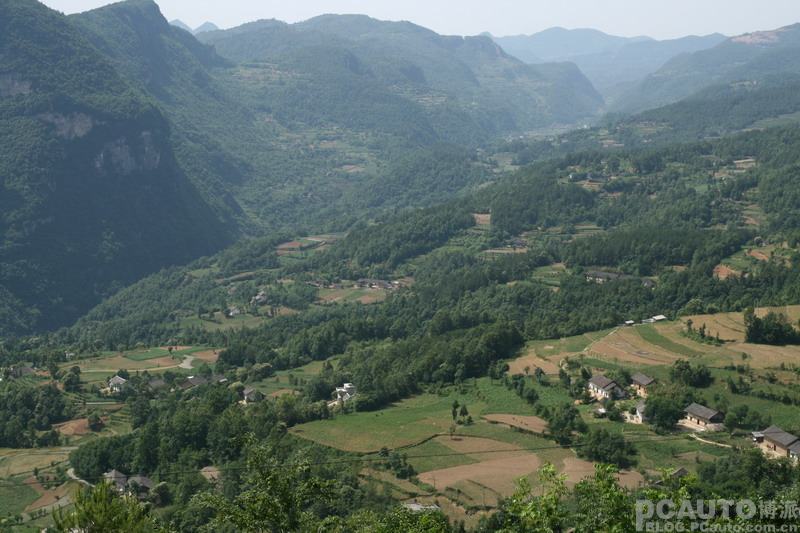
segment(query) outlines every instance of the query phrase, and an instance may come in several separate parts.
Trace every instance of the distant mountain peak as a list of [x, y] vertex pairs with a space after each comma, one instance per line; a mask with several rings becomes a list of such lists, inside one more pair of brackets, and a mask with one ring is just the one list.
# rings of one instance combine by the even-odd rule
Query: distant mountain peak
[[192, 28], [180, 20], [179, 19], [175, 19], [171, 21], [170, 20], [169, 24], [180, 28], [187, 31], [192, 32]]
[[196, 35], [205, 32], [217, 31], [221, 28], [210, 22], [205, 22], [200, 26], [194, 29], [193, 32]]

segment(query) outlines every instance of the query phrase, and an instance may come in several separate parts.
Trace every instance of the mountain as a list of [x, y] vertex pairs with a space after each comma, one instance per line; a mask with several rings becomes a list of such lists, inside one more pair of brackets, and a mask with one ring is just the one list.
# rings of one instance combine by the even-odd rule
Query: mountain
[[647, 75], [656, 71], [669, 60], [681, 54], [691, 53], [710, 48], [724, 41], [726, 37], [718, 33], [704, 36], [689, 36], [677, 39], [659, 41], [651, 40], [633, 42], [613, 51], [588, 54], [570, 57], [568, 60], [575, 63], [599, 91], [606, 97], [611, 99], [633, 83], [639, 81]]
[[205, 32], [217, 31], [220, 29], [216, 25], [210, 22], [206, 22], [201, 25], [193, 30], [193, 34], [197, 34]]
[[171, 21], [170, 20], [169, 24], [177, 27], [189, 32], [192, 32], [192, 28], [180, 20], [179, 19], [175, 19]]
[[4, 1], [0, 18], [0, 166], [0, 268], [1, 298], [20, 312], [1, 317], [0, 331], [51, 327], [69, 322], [95, 303], [112, 286], [130, 282], [164, 266], [214, 252], [232, 241], [232, 233], [204, 200], [177, 160], [168, 121], [151, 99], [119, 75], [113, 66], [64, 16], [32, 0]]
[[774, 30], [750, 33], [728, 39], [713, 48], [675, 57], [657, 71], [649, 75], [632, 89], [621, 95], [612, 110], [631, 113], [678, 101], [712, 85], [758, 79], [770, 74], [798, 72], [800, 65], [800, 23]]
[[197, 38], [206, 43], [213, 44], [220, 55], [241, 63], [258, 60], [304, 67], [306, 76], [319, 76], [329, 65], [312, 64], [308, 55], [330, 54], [337, 49], [350, 54], [351, 72], [367, 82], [422, 106], [427, 116], [446, 121], [469, 120], [486, 137], [558, 123], [574, 123], [592, 116], [602, 106], [602, 100], [588, 81], [576, 68], [566, 65], [543, 67], [527, 65], [506, 53], [487, 37], [443, 36], [409, 22], [385, 22], [358, 15], [323, 15], [304, 22], [289, 25], [275, 20], [259, 21], [228, 30], [201, 34]]
[[528, 63], [571, 61], [573, 57], [594, 54], [606, 54], [617, 51], [627, 45], [634, 43], [652, 41], [652, 39], [644, 36], [628, 38], [609, 35], [594, 29], [567, 29], [560, 27], [554, 27], [531, 35], [523, 35], [499, 37], [494, 37], [487, 33], [491, 38], [510, 54]]
[[538, 64], [549, 61], [566, 61], [575, 63], [602, 95], [613, 97], [636, 81], [655, 71], [676, 55], [707, 49], [723, 41], [725, 37], [720, 34], [714, 34], [701, 37], [689, 36], [678, 39], [660, 41], [645, 37], [628, 38], [613, 36], [591, 29], [576, 29], [552, 28], [535, 34], [503, 37], [489, 36], [509, 53], [528, 63]]

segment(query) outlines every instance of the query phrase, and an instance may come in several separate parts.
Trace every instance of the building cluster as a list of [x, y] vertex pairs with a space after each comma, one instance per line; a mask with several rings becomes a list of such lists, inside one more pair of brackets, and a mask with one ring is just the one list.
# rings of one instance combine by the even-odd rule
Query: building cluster
[[149, 478], [141, 475], [128, 476], [116, 470], [113, 469], [103, 475], [105, 481], [114, 489], [121, 493], [126, 493], [135, 496], [141, 500], [146, 499], [155, 485]]

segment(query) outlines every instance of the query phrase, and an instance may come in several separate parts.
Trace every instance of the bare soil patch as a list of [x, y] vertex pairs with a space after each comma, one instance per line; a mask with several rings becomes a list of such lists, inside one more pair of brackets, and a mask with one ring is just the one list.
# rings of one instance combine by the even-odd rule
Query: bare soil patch
[[26, 507], [25, 510], [32, 510], [55, 502], [59, 499], [65, 497], [69, 489], [69, 484], [67, 483], [53, 489], [46, 489], [38, 482], [34, 476], [32, 476], [24, 481], [25, 483], [30, 485], [41, 496], [37, 500]]
[[298, 241], [291, 241], [284, 243], [277, 246], [276, 249], [281, 250], [283, 250], [298, 249], [302, 247], [302, 243]]
[[85, 435], [91, 433], [91, 431], [88, 427], [88, 418], [81, 418], [54, 425], [53, 427], [63, 435]]
[[381, 301], [382, 301], [382, 299], [378, 297], [368, 295], [364, 295], [357, 298], [354, 300], [364, 304], [368, 304], [377, 303]]
[[216, 467], [212, 466], [208, 466], [200, 469], [200, 474], [210, 482], [215, 481], [220, 478], [220, 470]]
[[644, 481], [644, 477], [639, 473], [635, 471], [631, 470], [620, 470], [616, 477], [617, 477], [620, 483], [623, 487], [630, 488], [636, 488], [642, 485]]
[[747, 253], [748, 255], [757, 259], [761, 261], [767, 262], [768, 261], [768, 257], [764, 254], [755, 250], [749, 250]]
[[592, 463], [576, 457], [567, 457], [562, 460], [562, 466], [561, 473], [567, 474], [567, 478], [566, 482], [569, 487], [573, 486], [585, 477], [593, 475], [595, 471], [595, 469]]
[[503, 459], [511, 457], [516, 457], [527, 452], [522, 447], [515, 445], [492, 439], [477, 437], [457, 436], [453, 438], [441, 436], [435, 439], [435, 440], [453, 450], [460, 453], [467, 454], [478, 460], [490, 460]]
[[530, 474], [539, 469], [542, 463], [537, 454], [526, 454], [513, 457], [493, 460], [472, 464], [431, 471], [419, 475], [418, 478], [425, 483], [433, 486], [438, 490], [442, 490], [447, 487], [452, 487], [462, 482], [473, 482], [484, 486], [505, 496], [510, 495], [515, 489], [515, 478]]
[[723, 280], [732, 275], [739, 276], [741, 275], [741, 272], [735, 270], [721, 264], [716, 266], [713, 270], [713, 275]]
[[516, 415], [502, 414], [491, 414], [487, 415], [482, 415], [484, 419], [495, 421], [524, 429], [541, 433], [547, 432], [546, 431], [547, 422], [544, 420], [536, 416]]
[[491, 214], [482, 214], [474, 213], [473, 216], [477, 225], [489, 225], [491, 222]]
[[216, 361], [218, 357], [217, 350], [206, 350], [204, 351], [196, 352], [192, 355], [197, 359], [205, 361]]
[[[177, 352], [177, 351], [186, 350], [192, 348], [192, 346], [173, 346], [173, 350]], [[166, 346], [161, 347], [159, 348], [162, 349], [166, 350], [170, 347]]]
[[509, 363], [509, 374], [525, 374], [525, 367], [530, 367], [528, 372], [532, 375], [536, 367], [540, 368], [547, 374], [558, 374], [559, 370], [558, 365], [549, 359], [543, 359], [538, 357], [533, 349], [529, 353]]
[[158, 358], [147, 360], [150, 368], [157, 367], [176, 366], [180, 363], [174, 359], [170, 356], [164, 356]]

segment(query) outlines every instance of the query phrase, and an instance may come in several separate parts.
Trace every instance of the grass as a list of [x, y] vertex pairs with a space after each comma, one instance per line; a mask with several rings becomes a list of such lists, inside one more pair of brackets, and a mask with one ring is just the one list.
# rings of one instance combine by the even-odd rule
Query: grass
[[485, 403], [476, 400], [472, 395], [455, 393], [445, 396], [440, 396], [426, 393], [396, 403], [384, 409], [374, 412], [360, 412], [337, 416], [333, 419], [316, 421], [296, 426], [291, 431], [295, 434], [313, 441], [346, 451], [365, 452], [376, 452], [385, 446], [391, 449], [414, 444], [438, 434], [446, 434], [453, 421], [451, 413], [453, 401], [458, 400], [460, 404], [466, 403], [470, 412], [481, 412], [485, 407]]
[[475, 463], [479, 461], [467, 455], [454, 455], [452, 449], [434, 440], [430, 440], [403, 451], [411, 456], [408, 460], [417, 472], [423, 472]]
[[0, 501], [2, 504], [0, 507], [0, 515], [4, 516], [11, 515], [16, 515], [24, 511], [27, 506], [39, 499], [39, 494], [30, 485], [22, 483], [20, 479], [5, 479], [0, 486]]
[[541, 357], [548, 357], [556, 354], [573, 352], [574, 353], [582, 351], [595, 341], [607, 336], [613, 329], [603, 330], [565, 338], [539, 341], [535, 341], [531, 344], [536, 350], [537, 355]]
[[701, 352], [684, 345], [675, 342], [663, 336], [652, 325], [637, 325], [634, 329], [640, 337], [644, 341], [669, 351], [686, 357], [695, 358], [705, 355], [705, 352]]
[[68, 457], [68, 452], [55, 449], [50, 449], [46, 450], [40, 449], [15, 449], [13, 450], [7, 450], [4, 456], [0, 457], [0, 477], [6, 478], [32, 472], [36, 468], [42, 469], [50, 467], [52, 463], [59, 463], [65, 461]]

